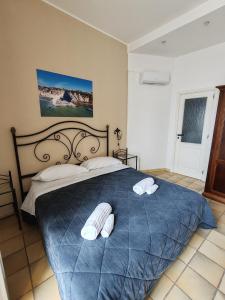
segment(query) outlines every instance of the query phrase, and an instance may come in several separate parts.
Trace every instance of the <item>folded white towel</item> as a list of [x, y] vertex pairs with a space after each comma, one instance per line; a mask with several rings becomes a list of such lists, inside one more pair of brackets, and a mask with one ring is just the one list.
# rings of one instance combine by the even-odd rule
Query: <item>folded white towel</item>
[[95, 209], [89, 217], [86, 222], [81, 231], [81, 236], [85, 239], [89, 240], [93, 240], [97, 238], [98, 234], [99, 234], [112, 210], [112, 207], [107, 203], [100, 203]]
[[154, 185], [154, 179], [150, 177], [149, 177], [147, 178], [146, 178], [140, 181], [136, 184], [133, 187], [133, 191], [139, 195], [141, 195], [145, 193], [147, 189]]
[[114, 225], [114, 214], [110, 214], [107, 219], [102, 229], [101, 234], [103, 238], [108, 238], [110, 235], [113, 229]]
[[154, 193], [158, 188], [158, 185], [156, 184], [152, 185], [151, 187], [147, 188], [147, 190], [146, 191], [148, 195], [149, 193], [149, 195]]

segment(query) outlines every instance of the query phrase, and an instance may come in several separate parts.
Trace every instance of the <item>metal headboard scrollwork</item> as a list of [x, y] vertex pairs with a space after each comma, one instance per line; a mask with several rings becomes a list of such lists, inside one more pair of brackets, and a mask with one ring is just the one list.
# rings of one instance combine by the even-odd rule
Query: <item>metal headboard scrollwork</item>
[[90, 155], [95, 155], [99, 150], [101, 145], [101, 141], [105, 140], [106, 145], [104, 147], [104, 154], [109, 155], [109, 127], [107, 124], [106, 129], [102, 130], [96, 129], [82, 122], [76, 121], [63, 121], [54, 124], [40, 131], [29, 134], [21, 135], [16, 135], [16, 130], [13, 126], [11, 129], [16, 160], [20, 189], [23, 201], [27, 192], [24, 191], [23, 180], [33, 176], [38, 172], [23, 174], [21, 166], [20, 148], [28, 147], [32, 147], [33, 156], [39, 163], [51, 163], [51, 150], [39, 152], [40, 148], [44, 146], [46, 142], [57, 143], [64, 148], [62, 157], [56, 160], [55, 164], [68, 163], [73, 159], [77, 165], [90, 158], [87, 154], [83, 155], [79, 148], [83, 142], [92, 139], [95, 144], [88, 145], [86, 148]]

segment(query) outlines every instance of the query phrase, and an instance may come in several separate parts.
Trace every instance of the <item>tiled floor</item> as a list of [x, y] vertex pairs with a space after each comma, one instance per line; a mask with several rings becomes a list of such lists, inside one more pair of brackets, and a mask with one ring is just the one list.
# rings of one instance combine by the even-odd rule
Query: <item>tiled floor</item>
[[[170, 268], [164, 274], [152, 292], [148, 300], [184, 300], [188, 299], [199, 300], [225, 300], [225, 205], [212, 201], [208, 201], [218, 222], [218, 228], [215, 230], [207, 230], [199, 229], [195, 234], [185, 249], [180, 256]], [[15, 217], [11, 217], [0, 221], [0, 250], [2, 254], [8, 281], [9, 292], [12, 300], [22, 299], [25, 300], [56, 300], [60, 299], [56, 281], [52, 271], [48, 264], [43, 247], [40, 234], [36, 227], [23, 224], [23, 228], [22, 232], [18, 230], [17, 222]], [[198, 192], [202, 192], [204, 184], [198, 180], [180, 175], [163, 171], [164, 172], [154, 172], [154, 175], [169, 181], [185, 186]]]
[[22, 299], [25, 300], [55, 300], [60, 299], [57, 284], [52, 271], [48, 264], [43, 247], [40, 234], [36, 227], [25, 224], [23, 224], [23, 229], [21, 232], [18, 228], [16, 217], [10, 217], [0, 221], [0, 250], [3, 257], [3, 261], [7, 277], [10, 300]]
[[[189, 299], [198, 300], [225, 300], [225, 205], [209, 200], [209, 204], [212, 209], [217, 222], [218, 228], [214, 230], [207, 230], [199, 229], [194, 235], [180, 256], [167, 270], [153, 290], [148, 300], [160, 300], [164, 299], [169, 300], [185, 300]], [[149, 172], [151, 174], [168, 181], [181, 185], [198, 192], [202, 194], [204, 187], [204, 183], [199, 180], [181, 175], [164, 171]]]

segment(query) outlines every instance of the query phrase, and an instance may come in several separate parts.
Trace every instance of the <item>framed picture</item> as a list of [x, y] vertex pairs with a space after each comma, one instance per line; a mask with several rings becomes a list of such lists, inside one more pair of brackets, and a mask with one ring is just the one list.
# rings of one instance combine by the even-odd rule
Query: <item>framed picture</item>
[[44, 117], [93, 117], [93, 85], [92, 81], [74, 77], [51, 72], [43, 70], [37, 69], [37, 77], [39, 97], [41, 116]]

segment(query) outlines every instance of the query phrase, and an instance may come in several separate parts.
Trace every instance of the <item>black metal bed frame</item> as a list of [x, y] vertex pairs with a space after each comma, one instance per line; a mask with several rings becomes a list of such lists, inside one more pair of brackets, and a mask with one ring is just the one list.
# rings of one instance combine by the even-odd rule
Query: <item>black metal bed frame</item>
[[[9, 171], [8, 174], [0, 174], [0, 196], [8, 194], [11, 194], [12, 200], [8, 201], [5, 203], [0, 205], [0, 208], [12, 205], [14, 210], [14, 214], [16, 215], [19, 227], [20, 230], [22, 228], [21, 223], [21, 219], [20, 221], [18, 206], [16, 193], [13, 184], [11, 173], [11, 171]], [[1, 219], [5, 218], [6, 217], [2, 217]], [[8, 215], [7, 216], [8, 218]]]
[[[27, 193], [24, 189], [23, 180], [33, 176], [38, 172], [34, 172], [26, 174], [22, 174], [21, 164], [19, 152], [19, 148], [29, 146], [33, 146], [33, 152], [34, 156], [39, 162], [46, 163], [51, 161], [51, 157], [50, 153], [43, 152], [45, 154], [39, 155], [37, 150], [42, 143], [47, 141], [60, 143], [65, 149], [65, 153], [62, 158], [55, 163], [57, 164], [68, 163], [72, 157], [77, 161], [77, 165], [88, 159], [88, 156], [82, 156], [81, 152], [79, 152], [78, 147], [85, 138], [93, 137], [97, 143], [97, 147], [95, 146], [88, 146], [90, 154], [96, 154], [100, 148], [101, 144], [100, 140], [105, 138], [106, 142], [106, 155], [109, 156], [109, 125], [106, 125], [106, 129], [102, 130], [97, 129], [86, 124], [82, 122], [76, 121], [63, 121], [54, 124], [42, 130], [29, 134], [17, 135], [14, 127], [11, 128], [11, 132], [13, 140], [19, 183], [22, 200], [23, 201]], [[65, 133], [69, 131], [76, 131], [72, 138]]]

